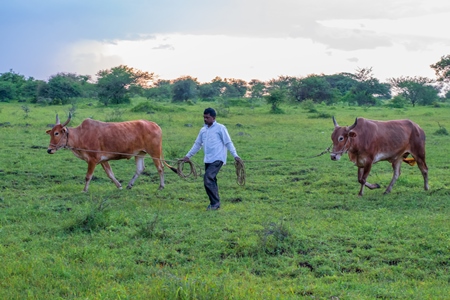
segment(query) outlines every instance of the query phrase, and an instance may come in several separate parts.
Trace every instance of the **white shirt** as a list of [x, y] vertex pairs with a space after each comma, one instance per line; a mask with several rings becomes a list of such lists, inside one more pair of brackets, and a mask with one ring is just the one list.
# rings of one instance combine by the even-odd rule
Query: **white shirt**
[[204, 163], [211, 163], [215, 161], [219, 160], [226, 164], [227, 152], [227, 148], [234, 157], [238, 157], [236, 150], [227, 130], [225, 126], [221, 124], [214, 121], [212, 125], [209, 127], [205, 124], [201, 129], [192, 147], [186, 156], [190, 158], [198, 152], [203, 146], [204, 154]]

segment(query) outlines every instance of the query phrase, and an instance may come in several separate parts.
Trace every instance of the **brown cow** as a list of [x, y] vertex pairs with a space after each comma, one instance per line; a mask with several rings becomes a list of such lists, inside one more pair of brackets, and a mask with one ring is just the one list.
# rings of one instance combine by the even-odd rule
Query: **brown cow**
[[[429, 190], [428, 179], [428, 169], [425, 160], [425, 133], [417, 124], [409, 120], [376, 121], [358, 117], [353, 125], [346, 127], [340, 127], [333, 116], [333, 122], [335, 127], [331, 137], [333, 144], [333, 149], [331, 153], [331, 159], [336, 161], [340, 159], [341, 155], [348, 152], [349, 159], [358, 167], [358, 180], [361, 185], [359, 196], [363, 196], [364, 186], [366, 186], [370, 189], [380, 188], [379, 184], [371, 184], [366, 181], [373, 164], [379, 161], [389, 161], [392, 165], [394, 173], [391, 181], [384, 194], [389, 193], [401, 173], [400, 169], [402, 161], [406, 162], [413, 166], [416, 161], [424, 179], [424, 189]], [[413, 158], [406, 158], [410, 153]]]
[[91, 181], [96, 165], [101, 164], [107, 175], [115, 184], [120, 190], [122, 187], [115, 177], [108, 160], [129, 159], [134, 156], [136, 164], [136, 172], [126, 188], [131, 189], [135, 181], [145, 168], [144, 163], [144, 157], [146, 153], [152, 158], [160, 177], [160, 184], [159, 189], [164, 189], [164, 174], [163, 172], [164, 164], [168, 166], [172, 171], [177, 172], [177, 170], [166, 163], [163, 158], [162, 147], [162, 133], [160, 128], [156, 123], [145, 120], [141, 120], [112, 123], [108, 123], [97, 121], [90, 119], [85, 119], [78, 127], [72, 128], [65, 127], [71, 121], [71, 113], [66, 121], [62, 125], [57, 114], [56, 117], [56, 123], [52, 129], [45, 132], [51, 137], [49, 146], [47, 152], [52, 155], [58, 150], [62, 148], [70, 149], [76, 157], [85, 160], [88, 164], [88, 168], [85, 180], [84, 192], [88, 191], [90, 181]]

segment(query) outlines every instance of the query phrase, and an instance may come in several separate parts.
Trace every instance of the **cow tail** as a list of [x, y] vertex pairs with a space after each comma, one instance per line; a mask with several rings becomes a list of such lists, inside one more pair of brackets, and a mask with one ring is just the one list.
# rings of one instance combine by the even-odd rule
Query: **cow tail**
[[166, 161], [162, 159], [163, 163], [170, 169], [174, 172], [178, 174], [178, 172], [177, 168], [174, 167], [169, 165]]
[[416, 160], [412, 157], [408, 157], [410, 158], [403, 158], [403, 162], [404, 162], [410, 165], [410, 166], [414, 166], [416, 164]]

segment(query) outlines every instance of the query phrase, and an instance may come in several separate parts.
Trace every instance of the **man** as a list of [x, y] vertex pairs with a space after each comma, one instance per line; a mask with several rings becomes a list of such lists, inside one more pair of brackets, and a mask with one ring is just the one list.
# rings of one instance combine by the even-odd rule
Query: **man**
[[205, 167], [204, 182], [205, 189], [210, 201], [210, 205], [208, 205], [207, 210], [216, 210], [220, 208], [220, 199], [216, 176], [221, 169], [222, 165], [226, 164], [227, 148], [237, 162], [241, 160], [237, 153], [233, 143], [225, 126], [215, 121], [216, 115], [216, 111], [211, 108], [204, 109], [204, 121], [205, 125], [202, 127], [194, 144], [190, 150], [182, 160], [186, 162], [200, 150], [203, 145]]

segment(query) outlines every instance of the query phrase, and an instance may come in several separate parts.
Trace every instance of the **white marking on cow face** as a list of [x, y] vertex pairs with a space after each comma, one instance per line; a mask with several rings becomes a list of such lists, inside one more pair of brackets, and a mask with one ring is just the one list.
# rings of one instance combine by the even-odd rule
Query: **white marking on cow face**
[[344, 153], [349, 149], [346, 149], [347, 142], [349, 137], [348, 138], [348, 133], [346, 129], [346, 127], [342, 127], [336, 126], [331, 136], [332, 141], [333, 143], [333, 147], [332, 151], [330, 155], [331, 160], [336, 161], [340, 160], [341, 157], [343, 153]]

